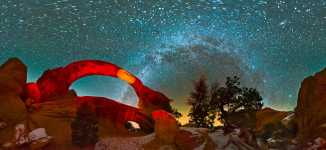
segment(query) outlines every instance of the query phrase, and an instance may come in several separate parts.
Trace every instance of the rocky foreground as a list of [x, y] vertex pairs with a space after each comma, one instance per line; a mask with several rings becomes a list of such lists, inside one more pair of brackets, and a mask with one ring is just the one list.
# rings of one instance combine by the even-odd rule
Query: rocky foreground
[[[156, 133], [141, 137], [127, 139], [123, 140], [126, 143], [121, 144], [122, 139], [118, 138], [110, 138], [100, 141], [96, 146], [97, 149], [128, 149], [132, 148], [139, 149], [219, 149], [274, 149], [297, 150], [297, 149], [318, 150], [326, 149], [326, 75], [326, 69], [303, 80], [299, 93], [298, 102], [297, 106], [294, 111], [284, 112], [286, 111], [277, 111], [270, 108], [266, 108], [256, 113], [256, 137], [258, 147], [249, 142], [250, 136], [244, 137], [238, 132], [242, 129], [234, 129], [234, 131], [229, 134], [225, 135], [221, 129], [210, 133], [206, 129], [186, 128], [180, 128], [175, 134], [176, 136], [175, 141], [169, 144], [162, 144]], [[156, 148], [152, 146], [156, 144]], [[192, 139], [190, 140], [183, 140], [185, 139]], [[184, 136], [184, 134], [189, 136]]]
[[208, 132], [208, 129], [204, 128], [195, 128], [183, 127], [179, 128], [176, 121], [174, 117], [168, 113], [164, 111], [157, 111], [153, 113], [153, 117], [156, 123], [155, 126], [155, 132], [146, 136], [127, 138], [116, 137], [112, 138], [107, 138], [97, 143], [95, 147], [96, 150], [109, 150], [113, 149], [126, 150], [132, 150], [130, 149], [141, 150], [141, 149], [148, 150], [158, 149], [167, 150], [207, 150], [224, 149], [228, 150], [230, 149], [253, 150], [259, 147], [254, 147], [252, 139], [250, 135], [246, 135], [241, 133], [241, 129], [234, 129], [234, 131], [230, 133], [225, 135], [222, 129], [212, 132]]

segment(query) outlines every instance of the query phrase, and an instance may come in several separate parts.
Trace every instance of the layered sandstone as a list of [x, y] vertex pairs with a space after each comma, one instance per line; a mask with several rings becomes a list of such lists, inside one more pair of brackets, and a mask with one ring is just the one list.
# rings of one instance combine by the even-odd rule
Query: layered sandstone
[[301, 142], [305, 142], [318, 137], [326, 138], [326, 99], [326, 68], [322, 71], [317, 73], [313, 76], [308, 77], [302, 82], [298, 98], [297, 106], [295, 110], [295, 115], [298, 125], [298, 137]]

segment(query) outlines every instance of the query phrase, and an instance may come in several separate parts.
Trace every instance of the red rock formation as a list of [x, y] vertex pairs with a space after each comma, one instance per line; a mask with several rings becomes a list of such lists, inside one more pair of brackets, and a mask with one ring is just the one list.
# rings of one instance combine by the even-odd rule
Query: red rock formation
[[63, 67], [57, 68], [47, 71], [38, 79], [36, 83], [30, 83], [26, 85], [24, 97], [25, 99], [30, 98], [34, 99], [36, 104], [44, 101], [48, 101], [52, 98], [64, 95], [69, 91], [69, 88], [73, 82], [83, 77], [93, 75], [100, 75], [107, 76], [116, 77], [127, 82], [133, 87], [139, 99], [138, 106], [143, 112], [149, 116], [151, 116], [151, 112], [158, 109], [164, 109], [170, 111], [169, 105], [170, 99], [161, 93], [153, 90], [145, 86], [138, 78], [119, 67], [115, 65], [108, 62], [101, 61], [95, 60], [85, 60], [81, 61], [75, 62]]
[[[99, 61], [82, 61], [76, 62], [64, 67], [46, 71], [37, 82], [26, 84], [27, 69], [25, 65], [17, 59], [10, 59], [5, 64], [0, 67], [0, 120], [6, 123], [6, 128], [0, 130], [0, 143], [12, 140], [13, 131], [8, 128], [13, 128], [14, 124], [21, 123], [26, 124], [28, 130], [41, 127], [46, 129], [49, 135], [55, 137], [51, 148], [58, 149], [67, 149], [71, 148], [70, 124], [76, 114], [76, 111], [82, 103], [87, 103], [92, 106], [97, 115], [99, 122], [100, 137], [105, 137], [109, 135], [124, 135], [128, 133], [124, 126], [127, 121], [134, 121], [138, 123], [144, 131], [152, 131], [154, 124], [151, 118], [151, 112], [160, 109], [170, 110], [170, 99], [161, 93], [153, 90], [147, 87], [137, 78], [126, 71], [110, 63]], [[125, 81], [133, 87], [139, 98], [139, 108], [132, 107], [107, 98], [95, 97], [78, 97], [73, 91], [69, 90], [69, 86], [75, 81], [89, 75], [100, 75], [116, 77]]]
[[26, 84], [24, 92], [22, 96], [25, 100], [30, 100], [25, 103], [30, 103], [31, 99], [35, 105], [50, 101], [56, 100], [68, 94], [69, 88], [73, 82], [83, 77], [93, 75], [98, 75], [115, 77], [125, 81], [133, 87], [139, 99], [138, 104], [139, 108], [134, 108], [108, 99], [96, 97], [86, 97], [76, 98], [77, 101], [83, 102], [87, 101], [96, 107], [98, 113], [102, 118], [106, 117], [117, 125], [122, 126], [127, 121], [134, 121], [140, 124], [145, 131], [150, 131], [153, 127], [150, 117], [152, 112], [158, 109], [164, 109], [169, 111], [170, 107], [170, 99], [161, 93], [153, 90], [147, 87], [136, 77], [125, 70], [111, 63], [97, 60], [85, 60], [72, 63], [64, 67], [57, 68], [44, 72], [42, 76], [38, 79], [36, 83], [30, 83]]
[[178, 132], [178, 127], [176, 119], [173, 116], [173, 115], [163, 110], [157, 110], [152, 113], [152, 117], [155, 122], [155, 135], [157, 139], [166, 144], [174, 144], [175, 142], [176, 133]]
[[0, 121], [6, 124], [5, 128], [0, 129], [0, 144], [5, 141], [9, 140], [13, 135], [13, 130], [9, 130], [14, 128], [15, 124], [19, 123], [25, 119], [26, 115], [26, 110], [24, 104], [20, 98], [20, 94], [22, 93], [24, 85], [26, 84], [27, 69], [25, 65], [19, 60], [15, 58], [12, 58], [5, 62], [0, 68]]
[[306, 142], [318, 137], [326, 138], [326, 108], [325, 110], [326, 102], [326, 68], [322, 72], [317, 73], [313, 76], [308, 77], [302, 82], [300, 90], [296, 109], [295, 110], [295, 115], [298, 125], [298, 137], [301, 142]]

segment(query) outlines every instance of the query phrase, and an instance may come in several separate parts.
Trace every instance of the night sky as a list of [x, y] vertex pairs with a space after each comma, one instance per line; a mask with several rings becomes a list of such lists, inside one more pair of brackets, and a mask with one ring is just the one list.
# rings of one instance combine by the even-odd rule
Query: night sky
[[[243, 85], [256, 88], [262, 93], [265, 105], [276, 109], [289, 110], [295, 107], [300, 83], [304, 78], [326, 67], [326, 0], [318, 0], [201, 0], [195, 1], [173, 0], [67, 0], [0, 0], [0, 64], [11, 57], [19, 57], [28, 67], [28, 81], [34, 81], [47, 69], [62, 66], [76, 60], [87, 59], [98, 59], [112, 62], [132, 72], [151, 88], [161, 91], [174, 100], [174, 104], [182, 113], [187, 111], [186, 99], [191, 91], [193, 81], [199, 78], [202, 74], [206, 75], [210, 82], [217, 80], [224, 83], [226, 76], [239, 75]], [[107, 77], [94, 76], [81, 79], [73, 85], [79, 95], [92, 95], [109, 97], [131, 105], [136, 105], [135, 95], [128, 85], [120, 80]]]

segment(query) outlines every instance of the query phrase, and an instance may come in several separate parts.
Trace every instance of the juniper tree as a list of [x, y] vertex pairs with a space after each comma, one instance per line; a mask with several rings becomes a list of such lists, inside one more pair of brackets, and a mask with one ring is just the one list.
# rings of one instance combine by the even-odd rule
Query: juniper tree
[[213, 127], [214, 121], [211, 119], [215, 120], [215, 115], [213, 118], [210, 112], [209, 99], [209, 93], [206, 78], [202, 75], [199, 80], [194, 82], [194, 88], [192, 92], [191, 91], [190, 96], [188, 99], [188, 103], [191, 107], [190, 111], [188, 115], [190, 118], [189, 123], [191, 126], [208, 128]]
[[236, 76], [232, 77], [227, 77], [227, 79], [224, 87], [220, 87], [216, 86], [217, 84], [218, 83], [213, 84], [212, 88], [211, 89], [211, 99], [210, 103], [212, 107], [215, 107], [216, 112], [220, 113], [219, 118], [224, 124], [224, 126], [228, 126], [230, 124], [229, 120], [229, 116], [232, 114], [239, 113], [254, 113], [262, 108], [263, 104], [262, 102], [262, 98], [257, 90], [253, 88], [241, 87], [240, 86], [240, 78]]

